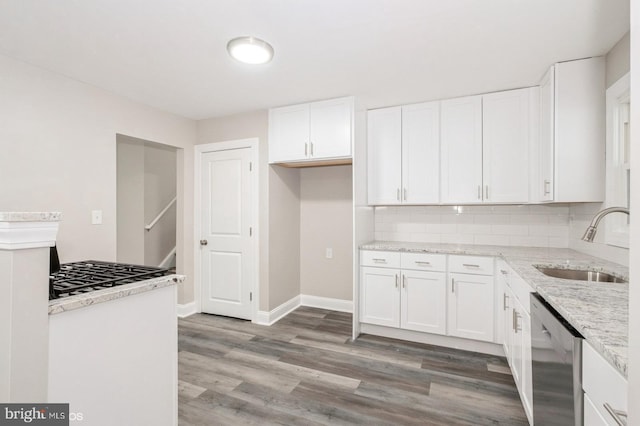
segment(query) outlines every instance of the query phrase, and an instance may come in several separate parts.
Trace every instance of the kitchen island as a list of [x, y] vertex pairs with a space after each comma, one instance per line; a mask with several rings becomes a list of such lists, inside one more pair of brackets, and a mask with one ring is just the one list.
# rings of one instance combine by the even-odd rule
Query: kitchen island
[[182, 282], [185, 277], [178, 275], [170, 275], [49, 301], [49, 365], [48, 402], [70, 403], [70, 418], [84, 424], [99, 425], [131, 425], [148, 424], [169, 426], [177, 424], [177, 335], [176, 284]]

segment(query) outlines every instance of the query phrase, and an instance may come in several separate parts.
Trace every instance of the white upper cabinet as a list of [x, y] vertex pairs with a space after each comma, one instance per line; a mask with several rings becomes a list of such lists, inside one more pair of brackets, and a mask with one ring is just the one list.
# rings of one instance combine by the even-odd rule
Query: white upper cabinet
[[317, 102], [270, 109], [269, 114], [269, 163], [293, 163], [292, 165], [303, 166], [307, 163], [315, 165], [324, 162], [329, 163], [333, 160], [349, 160], [347, 161], [334, 161], [334, 164], [345, 163], [350, 163], [352, 146], [352, 135], [354, 108], [354, 102], [352, 97], [348, 97]]
[[540, 175], [533, 201], [576, 202], [598, 202], [604, 200], [605, 146], [605, 62], [603, 56], [554, 64], [542, 80], [540, 88], [540, 132], [538, 169]]
[[483, 95], [482, 100], [483, 199], [485, 202], [500, 203], [512, 202], [517, 203], [525, 203], [529, 201], [529, 145], [531, 130], [531, 118], [532, 104], [537, 98], [531, 94], [537, 94], [537, 89], [527, 88]]
[[402, 106], [402, 202], [409, 204], [435, 204], [439, 203], [440, 159], [440, 102], [431, 102], [406, 106]]
[[437, 204], [439, 200], [439, 101], [420, 104], [372, 110], [368, 112], [368, 150], [369, 204], [375, 205], [380, 204], [388, 205], [397, 204]]
[[477, 203], [482, 202], [482, 96], [473, 96], [443, 101], [441, 103], [441, 134], [440, 138], [441, 146], [441, 198], [443, 203]]
[[367, 119], [368, 155], [368, 203], [372, 205], [383, 204], [400, 204], [400, 195], [402, 183], [401, 161], [402, 155], [402, 107], [393, 107], [368, 111]]

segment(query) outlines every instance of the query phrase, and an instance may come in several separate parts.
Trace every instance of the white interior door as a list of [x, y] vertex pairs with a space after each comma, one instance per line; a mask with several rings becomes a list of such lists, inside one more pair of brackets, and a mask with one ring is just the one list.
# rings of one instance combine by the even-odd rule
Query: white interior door
[[200, 248], [201, 266], [202, 312], [247, 319], [252, 319], [251, 297], [253, 278], [253, 264], [256, 255], [253, 249], [251, 223], [253, 192], [250, 175], [251, 147], [203, 153], [201, 166], [201, 197], [202, 207]]

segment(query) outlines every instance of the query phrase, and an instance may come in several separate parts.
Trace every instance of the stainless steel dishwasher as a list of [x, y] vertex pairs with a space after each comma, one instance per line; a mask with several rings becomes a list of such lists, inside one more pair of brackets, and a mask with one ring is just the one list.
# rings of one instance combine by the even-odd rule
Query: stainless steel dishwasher
[[550, 426], [582, 426], [583, 420], [582, 361], [582, 348], [581, 344], [582, 336], [537, 293], [533, 293], [530, 298], [531, 304], [531, 316], [533, 411], [533, 420], [535, 425]]

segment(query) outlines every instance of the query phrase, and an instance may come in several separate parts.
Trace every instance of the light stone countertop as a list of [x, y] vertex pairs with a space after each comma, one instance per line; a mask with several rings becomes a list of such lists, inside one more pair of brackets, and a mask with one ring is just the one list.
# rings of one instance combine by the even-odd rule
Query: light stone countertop
[[66, 297], [49, 301], [49, 307], [48, 311], [49, 315], [53, 315], [121, 298], [154, 290], [160, 288], [175, 285], [184, 281], [185, 276], [174, 274], [132, 283], [105, 289], [88, 292], [83, 294]]
[[597, 283], [574, 280], [559, 279], [547, 276], [534, 267], [540, 265], [576, 269], [598, 269], [627, 280], [629, 275], [627, 267], [569, 249], [446, 244], [376, 241], [359, 246], [363, 250], [395, 251], [490, 256], [503, 258], [514, 270], [520, 276], [568, 321], [606, 359], [622, 374], [627, 378], [628, 348], [628, 296], [629, 284], [611, 283]]
[[60, 221], [61, 216], [61, 212], [0, 212], [0, 222], [55, 222]]

